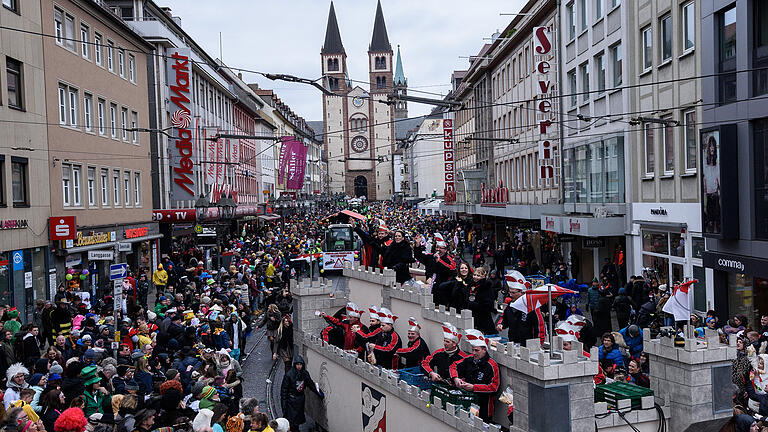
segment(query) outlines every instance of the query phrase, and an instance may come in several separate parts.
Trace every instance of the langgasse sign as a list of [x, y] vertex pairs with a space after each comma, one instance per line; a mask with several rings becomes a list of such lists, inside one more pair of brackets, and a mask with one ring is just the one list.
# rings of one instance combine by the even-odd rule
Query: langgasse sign
[[168, 78], [170, 101], [169, 107], [174, 145], [171, 158], [172, 184], [172, 197], [174, 201], [189, 200], [195, 199], [194, 152], [192, 120], [190, 106], [191, 58], [191, 52], [189, 48], [174, 48], [169, 50], [167, 73]]

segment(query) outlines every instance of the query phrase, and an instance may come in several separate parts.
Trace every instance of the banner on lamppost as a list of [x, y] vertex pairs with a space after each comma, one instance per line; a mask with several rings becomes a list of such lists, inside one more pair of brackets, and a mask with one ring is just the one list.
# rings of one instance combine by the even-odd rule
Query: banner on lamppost
[[308, 147], [299, 141], [295, 141], [293, 146], [287, 154], [286, 157], [286, 189], [299, 190], [303, 187], [306, 165], [306, 160], [308, 149]]

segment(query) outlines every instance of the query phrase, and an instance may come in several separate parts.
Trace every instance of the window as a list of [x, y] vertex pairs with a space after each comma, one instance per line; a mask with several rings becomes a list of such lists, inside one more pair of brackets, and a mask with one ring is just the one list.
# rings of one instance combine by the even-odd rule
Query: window
[[2, 0], [2, 3], [4, 7], [8, 9], [17, 13], [19, 12], [18, 7], [18, 0]]
[[611, 8], [612, 9], [620, 5], [621, 4], [621, 0], [610, 0]]
[[603, 0], [594, 0], [595, 6], [595, 17], [596, 21], [602, 18], [603, 14]]
[[653, 131], [653, 125], [647, 123], [643, 125], [645, 130], [644, 139], [645, 167], [645, 177], [653, 177], [655, 170], [655, 155]]
[[125, 52], [123, 49], [119, 49], [118, 52], [118, 66], [119, 74], [121, 77], [125, 77]]
[[90, 34], [89, 27], [85, 24], [81, 24], [81, 28], [80, 32], [81, 38], [81, 50], [83, 58], [90, 59]]
[[74, 18], [67, 14], [64, 21], [65, 25], [64, 24], [65, 32], [65, 38], [64, 43], [67, 48], [73, 51], [77, 50], [76, 49], [75, 44], [74, 22]]
[[71, 165], [67, 164], [62, 164], [62, 190], [63, 206], [66, 207], [71, 206], [71, 173], [72, 169]]
[[101, 191], [101, 206], [105, 206], [109, 205], [108, 182], [108, 175], [109, 177], [108, 169], [101, 169], [100, 175], [101, 179], [101, 185], [100, 183]]
[[137, 207], [141, 204], [141, 188], [140, 173], [134, 173], [134, 202]]
[[23, 109], [23, 93], [22, 89], [23, 84], [22, 77], [22, 64], [18, 61], [6, 56], [7, 85], [8, 97], [8, 106], [17, 109]]
[[77, 127], [78, 123], [78, 106], [79, 102], [78, 91], [73, 88], [68, 88], [69, 96], [69, 124], [74, 127]]
[[653, 64], [652, 53], [652, 31], [650, 26], [642, 30], [642, 59], [643, 71], [647, 71], [651, 68]]
[[122, 108], [121, 111], [121, 116], [122, 124], [121, 122], [122, 138], [125, 141], [129, 140], [128, 139], [128, 112], [126, 108]]
[[568, 34], [568, 40], [574, 39], [576, 35], [576, 15], [575, 4], [572, 2], [566, 6], [566, 14]]
[[753, 78], [753, 93], [756, 95], [762, 95], [768, 93], [768, 3], [764, 2], [753, 2], [754, 29], [753, 31], [754, 37], [753, 63], [751, 67], [755, 70], [752, 72]]
[[73, 206], [81, 206], [81, 166], [72, 166], [72, 202]]
[[105, 135], [105, 106], [106, 102], [102, 99], [98, 99], [98, 121], [99, 135]]
[[67, 91], [66, 86], [60, 85], [58, 91], [59, 116], [59, 121], [60, 125], [65, 125], [67, 119], [66, 115], [67, 109], [66, 111]]
[[97, 65], [102, 66], [102, 36], [96, 32], [94, 35], [94, 58]]
[[28, 158], [12, 157], [12, 198], [14, 207], [27, 207], [29, 204], [28, 189]]
[[55, 36], [55, 40], [58, 45], [63, 45], [64, 35], [63, 13], [60, 9], [56, 8], [54, 10]]
[[687, 52], [693, 49], [695, 45], [695, 3], [692, 1], [682, 6], [682, 36], [681, 40], [683, 52]]
[[579, 0], [580, 27], [580, 31], [584, 31], [586, 30], [588, 25], [587, 10], [587, 0]]
[[130, 184], [131, 178], [130, 172], [126, 171], [122, 174], [124, 175], [123, 179], [123, 183], [124, 201], [125, 205], [128, 206], [131, 204], [130, 188]]
[[90, 208], [96, 205], [95, 190], [95, 173], [96, 169], [93, 167], [87, 167], [87, 182], [88, 204]]
[[108, 70], [113, 72], [114, 70], [114, 44], [112, 41], [108, 41], [107, 44], [107, 58]]
[[768, 239], [768, 119], [764, 118], [753, 122], [754, 168], [754, 198], [755, 204], [754, 209], [754, 218], [756, 230], [755, 237], [763, 240]]
[[5, 172], [6, 174], [5, 165], [5, 156], [0, 154], [0, 207], [4, 207], [7, 206], [6, 197], [5, 191], [6, 187]]
[[664, 175], [674, 175], [674, 162], [675, 158], [674, 151], [674, 126], [671, 125], [672, 119], [671, 115], [661, 119], [667, 122], [662, 126], [664, 133], [663, 141], [664, 161]]
[[576, 73], [575, 69], [568, 73], [568, 82], [569, 88], [568, 90], [570, 94], [569, 101], [570, 99], [570, 106], [572, 107], [576, 106], [577, 102], [577, 82]]
[[137, 144], [138, 140], [137, 124], [138, 122], [138, 115], [136, 112], [132, 112], [131, 114], [132, 142]]
[[736, 97], [736, 14], [735, 6], [719, 14], [719, 48], [720, 62], [719, 67], [721, 74], [719, 78], [720, 103], [727, 103], [735, 101]]
[[116, 206], [120, 204], [120, 171], [116, 169], [113, 172], [113, 191], [114, 203]]
[[622, 84], [622, 48], [620, 43], [611, 47], [611, 54], [613, 77], [613, 87], [620, 87]]
[[589, 81], [589, 66], [586, 62], [579, 66], [582, 84], [582, 103], [585, 103], [589, 101], [590, 82]]
[[660, 36], [661, 62], [662, 64], [667, 61], [671, 59], [672, 55], [672, 22], [671, 15], [668, 14], [664, 17], [660, 19]]
[[697, 167], [697, 144], [696, 121], [696, 114], [695, 110], [685, 111], [683, 115], [684, 123], [685, 169], [687, 173], [695, 172]]
[[135, 82], [135, 58], [133, 55], [129, 55], [129, 79], [131, 82]]
[[113, 138], [117, 138], [117, 108], [116, 104], [112, 103], [111, 105], [110, 103], [110, 119], [111, 137]]
[[598, 94], [602, 94], [605, 90], [605, 72], [604, 55], [605, 54], [601, 53], [595, 56], [596, 80]]
[[89, 94], [85, 94], [84, 99], [84, 125], [86, 131], [92, 131], [92, 114], [93, 100], [93, 96]]

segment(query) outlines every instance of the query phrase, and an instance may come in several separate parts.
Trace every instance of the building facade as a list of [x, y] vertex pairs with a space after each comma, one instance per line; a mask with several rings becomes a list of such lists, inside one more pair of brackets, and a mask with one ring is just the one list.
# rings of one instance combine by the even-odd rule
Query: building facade
[[151, 268], [158, 257], [151, 241], [159, 237], [157, 224], [152, 222], [150, 144], [150, 136], [138, 130], [149, 125], [147, 56], [143, 54], [153, 47], [101, 3], [72, 1], [42, 1], [42, 32], [56, 36], [43, 40], [43, 56], [46, 64], [58, 66], [47, 70], [44, 82], [48, 121], [50, 205], [53, 218], [75, 216], [77, 233], [74, 240], [53, 241], [50, 246], [55, 252], [56, 282], [64, 282], [66, 272], [75, 276], [66, 282], [77, 291], [88, 292], [94, 297], [110, 291], [109, 264], [126, 262], [133, 268]]
[[768, 9], [764, 2], [745, 0], [732, 1], [704, 0], [695, 4], [701, 5], [702, 119], [698, 139], [698, 149], [700, 158], [702, 229], [705, 240], [703, 262], [707, 269], [707, 277], [712, 271], [713, 307], [720, 317], [744, 314], [752, 323], [768, 310], [768, 259], [768, 203], [766, 183], [768, 176], [768, 136], [765, 129], [768, 124], [768, 107], [762, 100], [768, 92], [768, 72], [763, 68], [768, 62]]
[[[395, 149], [394, 107], [383, 103], [393, 92], [394, 74], [393, 53], [388, 36], [380, 2], [376, 11], [372, 38], [368, 51], [369, 87], [367, 91], [359, 86], [354, 86], [348, 76], [346, 62], [347, 56], [343, 46], [333, 4], [330, 9], [324, 44], [321, 50], [321, 64], [325, 86], [333, 95], [323, 94], [324, 145], [328, 160], [330, 193], [343, 192], [350, 196], [365, 196], [371, 200], [390, 199], [394, 192], [393, 154]], [[404, 83], [398, 85], [398, 92], [406, 91]]]
[[[0, 29], [0, 107], [0, 135], [3, 143], [0, 152], [0, 303], [17, 307], [26, 323], [33, 310], [34, 299], [47, 299], [49, 292], [49, 271], [52, 261], [49, 251], [48, 219], [50, 215], [50, 194], [46, 95], [39, 85], [44, 82], [43, 38], [39, 34], [44, 32], [41, 19], [41, 2], [15, 2], [4, 2], [0, 8], [0, 25], [7, 28]], [[15, 27], [29, 32], [11, 31]]]

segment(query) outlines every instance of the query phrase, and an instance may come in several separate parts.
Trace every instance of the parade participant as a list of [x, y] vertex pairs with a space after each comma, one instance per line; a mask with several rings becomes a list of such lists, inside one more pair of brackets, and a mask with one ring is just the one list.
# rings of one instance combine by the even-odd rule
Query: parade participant
[[382, 267], [394, 269], [396, 276], [396, 282], [401, 284], [411, 279], [410, 268], [410, 264], [414, 262], [413, 251], [410, 243], [406, 240], [404, 231], [399, 229], [394, 231], [393, 240], [389, 245], [384, 248], [382, 255]]
[[6, 381], [7, 389], [3, 396], [4, 407], [7, 411], [11, 404], [21, 399], [21, 391], [29, 387], [28, 383], [26, 382], [26, 378], [29, 374], [29, 370], [20, 363], [13, 363], [6, 371], [7, 383]]
[[157, 269], [152, 276], [152, 282], [154, 285], [158, 296], [165, 292], [168, 281], [168, 273], [164, 269], [162, 264], [158, 264]]
[[448, 281], [456, 275], [457, 266], [454, 257], [448, 252], [446, 243], [440, 233], [435, 233], [435, 252], [432, 254], [424, 254], [425, 242], [423, 236], [419, 235], [416, 239], [416, 243], [414, 247], [414, 257], [426, 267], [427, 274], [430, 275], [428, 279], [430, 283], [435, 306], [443, 305], [449, 306], [451, 293], [445, 291], [451, 287], [444, 287], [443, 283]]
[[368, 329], [360, 322], [360, 318], [362, 311], [358, 309], [357, 305], [352, 302], [348, 302], [346, 306], [346, 318], [340, 320], [323, 312], [317, 311], [318, 315], [323, 317], [329, 324], [342, 327], [344, 331], [344, 345], [343, 349], [348, 350], [354, 349], [355, 337], [356, 333], [361, 330], [366, 333]]
[[478, 267], [472, 275], [472, 281], [468, 289], [465, 300], [466, 308], [472, 312], [475, 328], [481, 331], [485, 334], [490, 334], [495, 333], [495, 328], [492, 313], [494, 306], [494, 292], [489, 282], [486, 278], [487, 270], [483, 267]]
[[505, 301], [507, 304], [497, 323], [496, 328], [499, 332], [508, 327], [508, 341], [524, 345], [528, 339], [539, 339], [543, 344], [546, 332], [543, 316], [539, 308], [531, 313], [525, 313], [512, 307], [511, 304], [523, 295], [529, 289], [531, 285], [520, 272], [513, 270], [509, 270], [505, 276], [509, 292], [509, 296]]
[[62, 335], [66, 337], [69, 336], [72, 328], [73, 318], [69, 309], [69, 302], [66, 297], [62, 297], [58, 302], [55, 310], [51, 312], [51, 323], [54, 336]]
[[368, 354], [367, 358], [372, 364], [376, 364], [389, 369], [397, 369], [397, 364], [395, 354], [397, 350], [403, 346], [400, 337], [394, 330], [394, 322], [397, 318], [388, 308], [381, 308], [378, 312], [381, 327], [379, 332], [372, 336], [369, 335], [366, 339], [368, 342], [366, 346]]
[[450, 382], [450, 366], [455, 362], [469, 356], [470, 355], [461, 351], [458, 345], [462, 335], [452, 324], [445, 322], [442, 325], [444, 341], [444, 346], [430, 354], [422, 361], [421, 366], [432, 381], [443, 381]]
[[489, 422], [493, 415], [493, 395], [498, 389], [500, 377], [497, 363], [488, 355], [487, 340], [479, 330], [468, 328], [465, 332], [466, 339], [472, 347], [472, 355], [456, 361], [450, 367], [451, 378], [456, 386], [462, 389], [474, 392], [478, 394], [479, 417]]
[[407, 347], [404, 347], [397, 350], [396, 353], [399, 358], [399, 364], [401, 368], [405, 368], [418, 367], [426, 357], [430, 355], [429, 349], [426, 343], [422, 338], [420, 334], [421, 327], [414, 317], [409, 317], [409, 327], [407, 335], [408, 340]]
[[364, 253], [364, 258], [362, 261], [364, 267], [372, 267], [383, 268], [382, 259], [385, 248], [390, 245], [392, 241], [389, 237], [389, 231], [387, 226], [383, 220], [379, 220], [374, 235], [367, 233], [358, 226], [354, 218], [350, 218], [350, 224], [354, 225], [354, 231], [362, 239], [365, 246]]
[[293, 368], [285, 374], [281, 387], [281, 404], [283, 415], [291, 424], [291, 431], [298, 431], [301, 424], [305, 423], [305, 390], [309, 390], [315, 393], [322, 399], [324, 396], [319, 387], [312, 379], [305, 367], [305, 363], [302, 357], [298, 354], [294, 357]]
[[[469, 288], [473, 280], [473, 273], [468, 263], [462, 261], [458, 266], [458, 271], [456, 277], [450, 281], [450, 286], [447, 290], [450, 296], [450, 306], [455, 308], [457, 312], [459, 312], [467, 307], [469, 292]], [[447, 281], [445, 285], [449, 284]]]
[[[580, 331], [586, 326], [586, 319], [582, 316], [572, 315], [566, 320], [558, 323], [555, 329], [555, 334], [561, 338], [563, 342], [563, 351], [569, 351], [573, 349], [573, 344], [579, 341], [580, 335]], [[604, 384], [606, 380], [602, 368], [598, 362], [598, 372], [593, 379], [595, 384]], [[586, 351], [582, 349], [582, 353], [585, 357], [590, 358], [590, 354]]]

